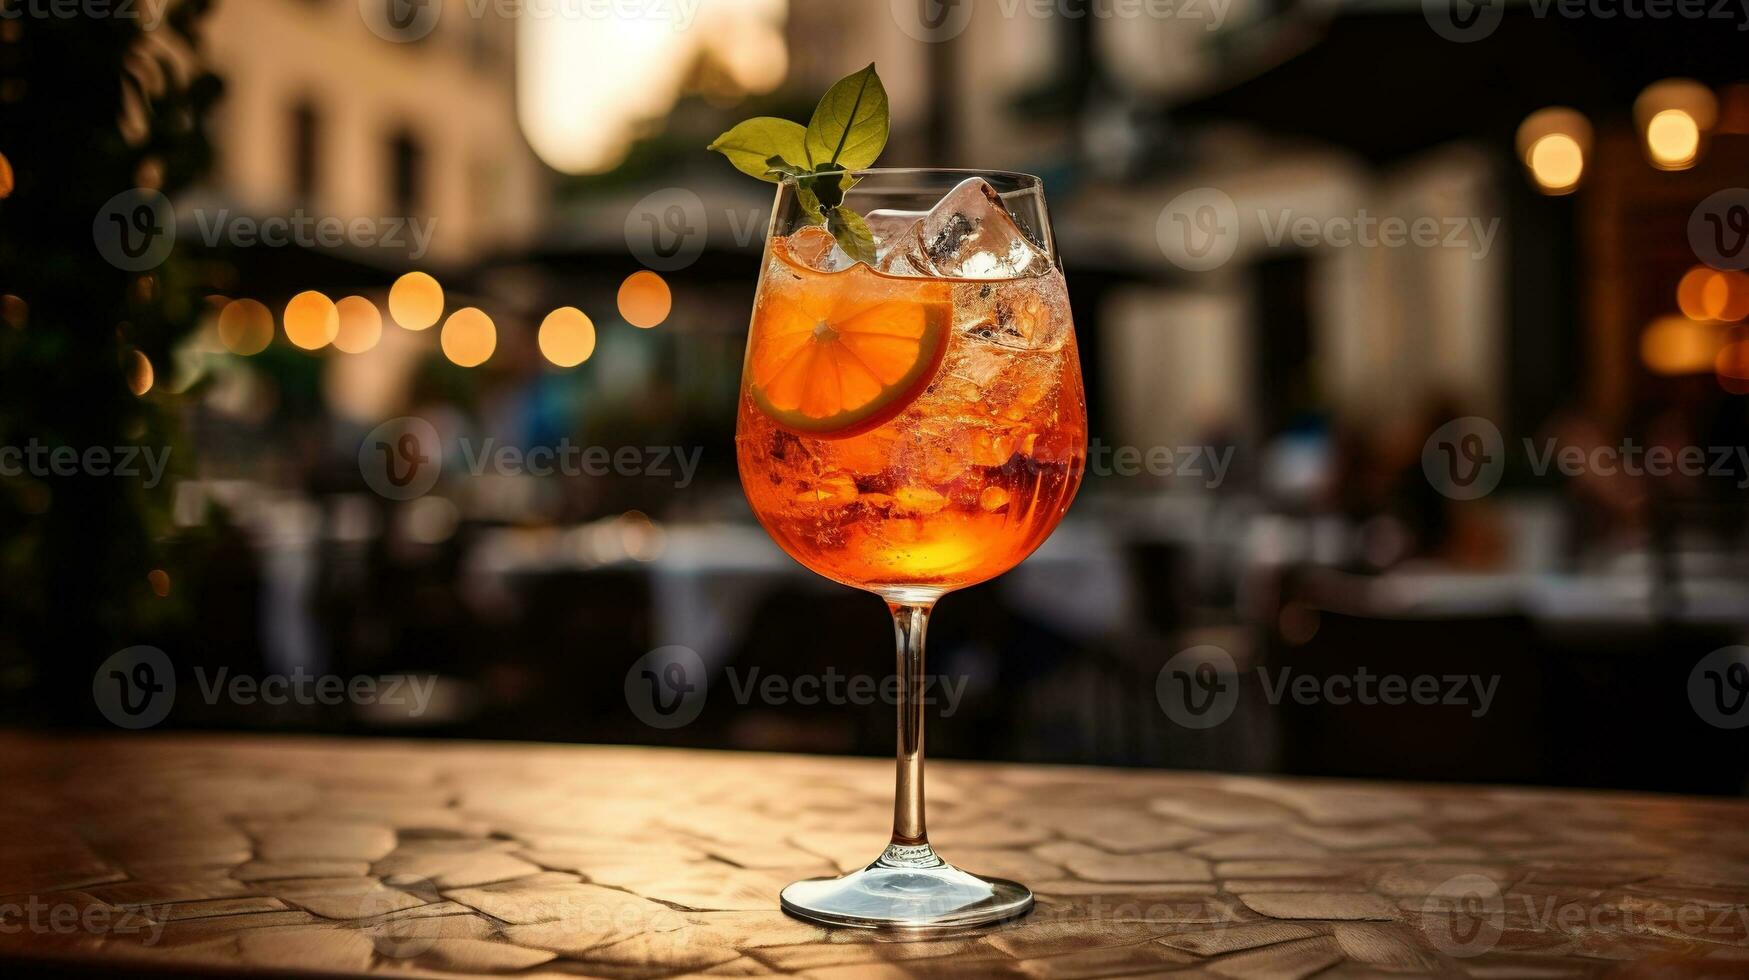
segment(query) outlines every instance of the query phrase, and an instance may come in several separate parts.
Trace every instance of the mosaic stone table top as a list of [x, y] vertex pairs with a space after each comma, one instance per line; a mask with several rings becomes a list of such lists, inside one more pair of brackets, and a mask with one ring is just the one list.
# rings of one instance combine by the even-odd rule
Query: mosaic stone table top
[[0, 973], [26, 965], [77, 974], [121, 968], [164, 972], [643, 977], [700, 976], [1258, 977], [1443, 976], [1749, 976], [1749, 803], [1614, 794], [1329, 782], [1156, 772], [932, 763], [929, 774], [931, 836], [945, 857], [969, 869], [1028, 882], [1040, 898], [1034, 913], [1017, 922], [930, 939], [815, 927], [778, 912], [778, 888], [797, 877], [838, 872], [870, 861], [884, 844], [893, 773], [885, 761], [617, 748], [150, 735], [78, 739], [0, 733]]

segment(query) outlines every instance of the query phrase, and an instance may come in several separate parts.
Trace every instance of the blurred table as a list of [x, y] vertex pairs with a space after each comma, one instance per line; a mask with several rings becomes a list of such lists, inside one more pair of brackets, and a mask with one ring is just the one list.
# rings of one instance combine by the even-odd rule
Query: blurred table
[[1438, 788], [1047, 767], [935, 764], [930, 771], [931, 837], [948, 858], [970, 869], [1025, 880], [1040, 895], [1037, 910], [1017, 923], [929, 940], [814, 927], [777, 912], [777, 889], [795, 877], [853, 868], [879, 851], [890, 809], [891, 767], [880, 761], [588, 747], [143, 735], [72, 739], [0, 733], [0, 959], [7, 967], [79, 975], [116, 971], [445, 975], [484, 973], [614, 977], [947, 975], [1069, 977], [1150, 975], [1199, 968], [1202, 976], [1360, 976], [1378, 972], [1502, 976], [1585, 976], [1622, 968], [1654, 977], [1749, 973], [1749, 803], [1463, 787]]

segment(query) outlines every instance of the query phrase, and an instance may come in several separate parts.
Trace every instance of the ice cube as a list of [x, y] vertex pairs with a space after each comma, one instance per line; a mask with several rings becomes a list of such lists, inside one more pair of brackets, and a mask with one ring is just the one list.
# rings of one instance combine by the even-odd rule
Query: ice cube
[[838, 246], [832, 235], [823, 227], [812, 225], [802, 228], [790, 235], [785, 241], [790, 257], [805, 267], [822, 272], [835, 272], [853, 265], [855, 261]]
[[1048, 268], [1045, 274], [1008, 282], [956, 284], [954, 288], [955, 320], [961, 334], [1005, 348], [1028, 351], [1045, 351], [1059, 349], [1069, 333], [1071, 322], [1065, 286], [1060, 272]]
[[877, 267], [891, 275], [932, 276], [981, 280], [1001, 280], [1039, 275], [1051, 268], [1047, 254], [1025, 234], [1007, 211], [994, 187], [976, 176], [961, 182], [931, 209], [905, 226], [904, 222], [918, 213], [893, 211], [871, 212], [870, 219], [879, 213], [885, 234], [876, 231], [881, 243]]
[[968, 178], [947, 195], [921, 220], [921, 242], [932, 267], [938, 275], [972, 279], [1006, 279], [1042, 274], [1050, 265], [1047, 255], [1023, 231], [1008, 212], [995, 188], [980, 178]]
[[876, 209], [868, 212], [864, 217], [877, 242], [877, 248], [909, 231], [917, 221], [925, 216], [928, 212], [890, 209]]

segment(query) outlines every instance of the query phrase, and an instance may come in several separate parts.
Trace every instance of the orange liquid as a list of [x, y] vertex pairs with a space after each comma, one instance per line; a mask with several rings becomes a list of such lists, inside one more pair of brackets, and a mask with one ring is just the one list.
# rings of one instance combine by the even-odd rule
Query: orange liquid
[[[1046, 539], [1065, 514], [1083, 476], [1086, 440], [1085, 404], [1063, 278], [1056, 271], [1033, 279], [990, 282], [947, 281], [954, 299], [954, 328], [936, 375], [904, 410], [873, 429], [845, 438], [817, 438], [786, 427], [761, 410], [742, 383], [736, 443], [741, 481], [754, 514], [783, 550], [814, 572], [845, 584], [869, 590], [906, 586], [950, 590], [988, 580], [1016, 566]], [[810, 288], [778, 246], [773, 249], [760, 290]], [[916, 279], [906, 281], [939, 295], [943, 280]]]

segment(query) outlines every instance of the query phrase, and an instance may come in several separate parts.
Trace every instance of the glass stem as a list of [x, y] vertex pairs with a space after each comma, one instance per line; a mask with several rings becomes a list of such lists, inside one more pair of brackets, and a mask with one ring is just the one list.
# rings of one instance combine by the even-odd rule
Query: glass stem
[[907, 603], [888, 600], [889, 609], [894, 618], [897, 647], [897, 725], [896, 788], [892, 845], [901, 848], [928, 848], [925, 820], [924, 789], [924, 718], [923, 707], [926, 629], [933, 602]]

